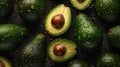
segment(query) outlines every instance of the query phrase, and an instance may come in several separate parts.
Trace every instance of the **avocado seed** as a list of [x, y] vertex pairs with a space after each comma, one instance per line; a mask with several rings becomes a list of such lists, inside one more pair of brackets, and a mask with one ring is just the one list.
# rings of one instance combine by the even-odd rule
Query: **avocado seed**
[[1, 60], [0, 63], [0, 67], [5, 67], [5, 65]]
[[55, 46], [54, 49], [54, 54], [57, 56], [63, 56], [66, 52], [67, 49], [66, 48], [64, 45], [59, 44]]
[[78, 0], [78, 2], [82, 3], [86, 0]]
[[57, 14], [59, 15], [55, 15], [52, 19], [51, 22], [53, 26], [54, 27], [58, 29], [62, 28], [64, 24], [65, 20], [64, 21], [64, 16], [61, 14]]

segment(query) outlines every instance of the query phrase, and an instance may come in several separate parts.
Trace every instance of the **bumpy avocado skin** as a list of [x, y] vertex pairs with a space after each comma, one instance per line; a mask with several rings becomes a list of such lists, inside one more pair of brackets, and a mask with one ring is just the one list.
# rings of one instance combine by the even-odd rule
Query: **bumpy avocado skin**
[[120, 67], [119, 62], [120, 64], [120, 59], [119, 55], [113, 53], [105, 52], [107, 53], [102, 53], [98, 58], [97, 62], [96, 67]]
[[68, 65], [68, 67], [89, 67], [87, 63], [83, 61], [79, 60], [75, 60], [71, 61]]
[[45, 36], [42, 34], [36, 34], [38, 35], [34, 35], [36, 36], [27, 44], [20, 50], [20, 56], [19, 54], [20, 60], [20, 66], [23, 67], [44, 67], [45, 61], [45, 52], [46, 54], [45, 49], [45, 44], [43, 44], [44, 40], [45, 40]]
[[24, 21], [27, 22], [38, 22], [36, 21], [40, 20], [41, 17], [43, 13], [45, 6], [44, 0], [20, 0], [19, 4], [18, 5], [18, 10], [19, 14]]
[[26, 36], [28, 32], [27, 28], [25, 28], [25, 27], [21, 25], [11, 24], [0, 24], [0, 51], [5, 51], [11, 49], [15, 46], [16, 46], [19, 41], [20, 43], [20, 40]]
[[111, 46], [118, 49], [119, 51], [120, 49], [119, 50], [120, 46], [120, 35], [119, 37], [120, 33], [120, 25], [116, 25], [118, 26], [115, 26], [109, 29], [109, 31], [107, 33], [108, 39]]
[[[71, 59], [76, 55], [77, 51], [76, 49], [77, 47], [76, 43], [68, 39], [60, 38], [56, 38], [58, 39], [53, 40], [48, 46], [47, 52], [50, 59], [55, 62], [65, 62]], [[54, 46], [58, 45], [56, 44], [61, 44], [65, 46], [67, 50], [65, 54], [62, 56], [57, 56], [55, 55], [53, 49], [54, 51]]]
[[0, 0], [0, 18], [4, 18], [9, 17], [11, 13], [13, 8], [12, 1], [10, 0]]
[[119, 14], [117, 13], [120, 13], [119, 10], [120, 10], [119, 6], [120, 7], [119, 3], [120, 5], [120, 0], [96, 0], [95, 6], [95, 10], [96, 10], [98, 16], [102, 18], [104, 21], [109, 22], [111, 23], [112, 21], [112, 23], [117, 20], [119, 16], [118, 17]]
[[75, 29], [74, 33], [75, 31], [75, 36], [77, 40], [77, 42], [80, 48], [84, 49], [82, 50], [90, 51], [96, 49], [97, 49], [98, 46], [101, 42], [102, 38], [102, 33], [99, 27], [95, 24], [94, 23], [87, 15], [81, 13], [81, 15], [80, 13], [77, 17], [76, 15], [75, 22]]

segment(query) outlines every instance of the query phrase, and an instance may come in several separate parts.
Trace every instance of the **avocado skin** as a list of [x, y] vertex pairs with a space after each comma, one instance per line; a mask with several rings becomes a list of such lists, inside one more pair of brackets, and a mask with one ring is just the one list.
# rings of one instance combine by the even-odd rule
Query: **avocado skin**
[[21, 60], [20, 65], [22, 67], [44, 67], [44, 62], [45, 64], [44, 60], [45, 62], [45, 44], [43, 44], [44, 40], [45, 40], [45, 36], [42, 34], [38, 34], [32, 39], [34, 40], [32, 40], [27, 44], [22, 48], [24, 49], [21, 49], [20, 54], [20, 62]]
[[14, 47], [17, 43], [18, 42], [26, 35], [28, 31], [25, 27], [21, 25], [9, 24], [0, 24], [0, 51], [8, 50]]
[[68, 67], [89, 67], [87, 63], [80, 60], [75, 60], [71, 61], [68, 65]]
[[0, 0], [0, 18], [2, 18], [9, 17], [11, 13], [12, 9], [12, 1], [10, 0]]
[[77, 42], [80, 48], [81, 48], [86, 51], [91, 51], [95, 49], [97, 49], [98, 45], [101, 43], [102, 37], [102, 33], [98, 26], [94, 24], [92, 20], [90, 19], [89, 18], [87, 15], [81, 13], [81, 15], [80, 13], [77, 17], [76, 15], [75, 22], [75, 29], [74, 33], [75, 31], [75, 36], [77, 40]]
[[109, 29], [109, 31], [107, 33], [108, 39], [111, 46], [118, 49], [119, 51], [120, 49], [120, 25], [116, 25], [118, 26], [115, 26]]
[[119, 11], [120, 7], [119, 9], [120, 5], [119, 7], [120, 1], [120, 0], [96, 0], [95, 7], [96, 11], [98, 15], [99, 16], [104, 20], [108, 22], [113, 22], [117, 20], [118, 18], [118, 16], [119, 14], [118, 15]]
[[44, 0], [21, 0], [18, 5], [18, 10], [19, 14], [24, 21], [27, 22], [34, 22], [38, 21], [41, 17], [43, 13], [45, 7]]
[[119, 55], [113, 53], [107, 52], [103, 53], [98, 57], [97, 63], [97, 66], [95, 67], [120, 67], [119, 62], [120, 64], [120, 59]]

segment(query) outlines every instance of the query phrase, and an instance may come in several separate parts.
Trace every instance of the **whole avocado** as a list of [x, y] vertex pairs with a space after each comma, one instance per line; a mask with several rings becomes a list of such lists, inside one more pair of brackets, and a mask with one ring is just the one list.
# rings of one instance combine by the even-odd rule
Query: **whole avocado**
[[96, 67], [120, 67], [120, 59], [119, 55], [113, 53], [107, 52], [100, 54], [99, 58], [98, 56]]
[[35, 35], [35, 36], [29, 43], [22, 47], [24, 48], [20, 49], [20, 56], [19, 54], [20, 60], [20, 66], [23, 67], [44, 67], [45, 59], [45, 44], [42, 43], [45, 41], [45, 36], [42, 34], [39, 34]]
[[28, 32], [27, 28], [23, 27], [25, 26], [14, 24], [0, 24], [0, 51], [3, 51], [11, 49], [25, 36]]
[[35, 22], [39, 20], [43, 13], [45, 5], [44, 2], [44, 0], [20, 0], [19, 4], [18, 5], [18, 10], [19, 14], [24, 21], [27, 22]]
[[101, 43], [102, 37], [102, 33], [99, 27], [95, 24], [94, 23], [88, 16], [82, 13], [80, 13], [77, 17], [76, 15], [75, 22], [75, 29], [74, 33], [75, 31], [75, 36], [77, 40], [77, 42], [80, 48], [81, 48], [86, 51], [94, 51], [92, 50], [97, 49], [98, 45]]
[[12, 2], [11, 0], [0, 0], [0, 18], [2, 18], [9, 17], [11, 13], [12, 9], [12, 5], [13, 7]]
[[118, 17], [120, 10], [119, 12], [120, 8], [119, 9], [120, 5], [118, 4], [120, 4], [120, 0], [96, 0], [95, 7], [95, 9], [97, 13], [97, 15], [105, 21], [107, 22], [111, 22], [110, 23], [115, 21], [119, 18]]
[[108, 38], [110, 45], [114, 48], [118, 50], [120, 50], [120, 25], [116, 25], [118, 26], [115, 26], [109, 29], [109, 31], [107, 33]]
[[86, 62], [76, 59], [78, 60], [75, 60], [71, 61], [68, 65], [68, 67], [89, 67], [89, 66]]

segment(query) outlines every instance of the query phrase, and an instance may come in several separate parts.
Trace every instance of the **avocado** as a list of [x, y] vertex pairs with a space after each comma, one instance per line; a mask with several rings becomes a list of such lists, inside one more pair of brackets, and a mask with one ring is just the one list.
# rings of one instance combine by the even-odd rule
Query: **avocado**
[[19, 14], [24, 21], [29, 23], [38, 22], [36, 21], [40, 20], [41, 17], [43, 13], [45, 6], [44, 0], [20, 0], [19, 4], [18, 5], [18, 10]]
[[5, 51], [11, 49], [16, 45], [17, 45], [18, 42], [26, 35], [28, 31], [24, 26], [15, 24], [0, 24], [0, 51]]
[[11, 13], [12, 9], [12, 1], [10, 0], [0, 0], [0, 18], [2, 18], [9, 17]]
[[95, 48], [96, 50], [98, 46], [101, 42], [102, 38], [102, 33], [99, 27], [86, 15], [82, 13], [80, 13], [77, 17], [76, 15], [75, 22], [75, 27], [74, 32], [76, 33], [74, 33], [79, 46], [81, 48], [86, 51], [91, 51], [92, 49], [92, 52]]
[[45, 44], [43, 44], [44, 40], [45, 40], [45, 36], [42, 34], [39, 34], [35, 35], [33, 39], [27, 44], [25, 46], [24, 45], [22, 49], [20, 49], [20, 56], [19, 54], [20, 58], [20, 66], [23, 67], [44, 67], [45, 61], [45, 55], [46, 53], [45, 48]]
[[60, 38], [56, 38], [58, 39], [53, 40], [48, 46], [47, 52], [49, 57], [53, 60], [51, 61], [58, 62], [64, 62], [69, 60], [75, 56], [77, 52], [76, 49], [77, 45], [72, 41], [67, 39]]
[[106, 53], [102, 53], [98, 58], [96, 66], [97, 65], [96, 67], [120, 67], [120, 59], [119, 55], [112, 53], [108, 52], [104, 52]]
[[71, 3], [73, 7], [79, 10], [83, 10], [89, 7], [92, 1], [93, 0], [70, 0]]
[[119, 14], [119, 8], [120, 10], [119, 6], [120, 7], [119, 3], [120, 5], [120, 0], [96, 0], [95, 7], [95, 9], [97, 13], [97, 15], [105, 21], [111, 23], [112, 21], [112, 23], [116, 21], [119, 15], [118, 12]]
[[79, 60], [75, 60], [71, 61], [68, 65], [68, 67], [89, 67], [87, 63], [83, 61]]
[[120, 25], [116, 25], [118, 26], [115, 26], [109, 29], [109, 31], [107, 33], [108, 39], [111, 46], [119, 50], [120, 48]]
[[45, 20], [45, 28], [47, 32], [53, 36], [59, 36], [66, 32], [69, 28], [71, 23], [71, 12], [70, 8], [65, 6], [64, 4], [61, 4], [52, 9], [48, 15], [47, 16]]
[[7, 59], [1, 56], [0, 57], [0, 67], [12, 67], [12, 66], [11, 62]]

